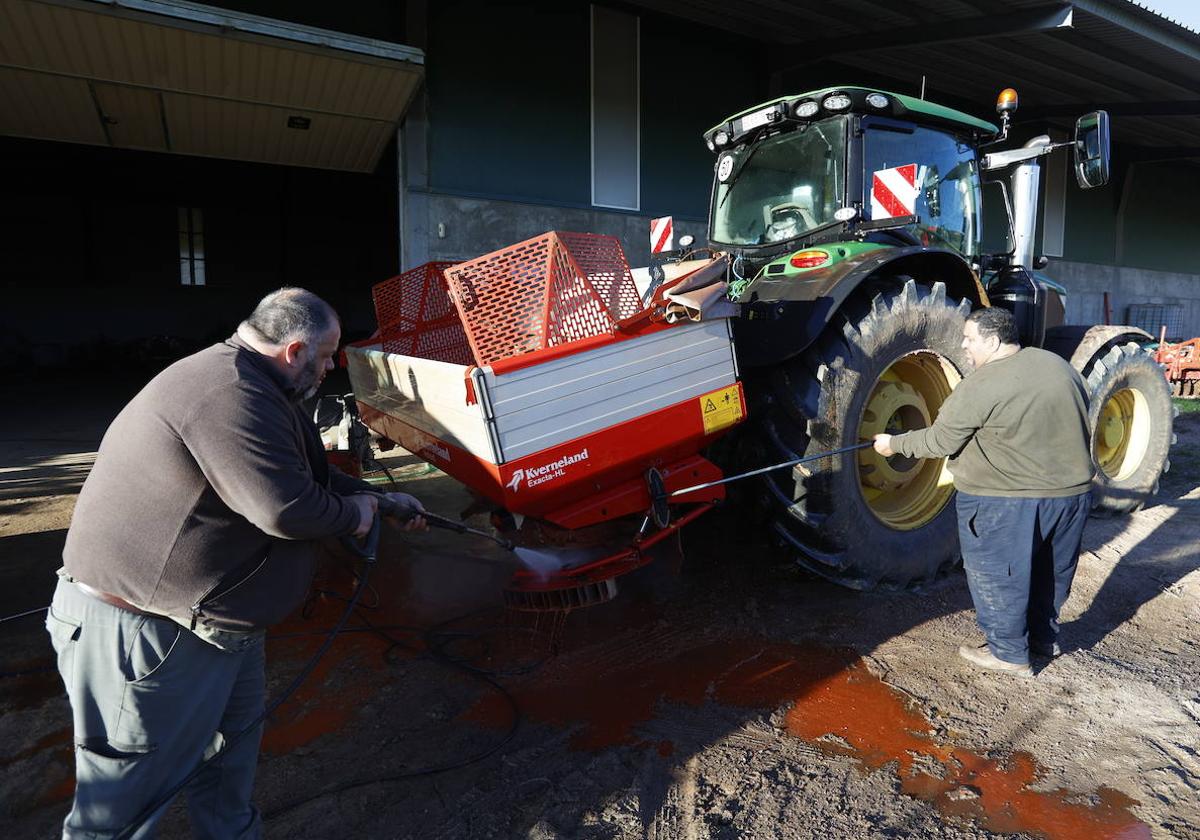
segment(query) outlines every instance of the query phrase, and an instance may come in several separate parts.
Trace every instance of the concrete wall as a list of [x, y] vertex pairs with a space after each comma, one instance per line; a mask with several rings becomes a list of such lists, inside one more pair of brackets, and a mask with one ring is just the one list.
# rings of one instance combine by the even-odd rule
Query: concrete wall
[[[561, 230], [605, 234], [618, 237], [631, 267], [645, 266], [649, 258], [649, 216], [584, 208], [566, 208], [499, 200], [479, 199], [430, 193], [424, 194], [418, 206], [423, 217], [413, 221], [431, 232], [424, 253], [414, 253], [412, 264], [417, 265], [429, 260], [466, 260], [552, 230]], [[676, 220], [676, 239], [687, 232], [696, 237], [697, 244], [705, 242], [706, 226], [705, 222]]]
[[1183, 306], [1183, 325], [1185, 337], [1200, 336], [1200, 277], [1194, 274], [1180, 273], [1053, 259], [1043, 272], [1068, 288], [1066, 311], [1067, 324], [1104, 324], [1104, 293], [1108, 291], [1112, 322], [1118, 324], [1128, 323], [1128, 308], [1131, 304], [1154, 303], [1173, 303]]

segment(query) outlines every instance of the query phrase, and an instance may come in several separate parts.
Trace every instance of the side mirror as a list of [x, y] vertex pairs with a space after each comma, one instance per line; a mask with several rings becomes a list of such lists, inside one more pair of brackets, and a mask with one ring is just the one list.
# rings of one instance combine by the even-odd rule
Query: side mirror
[[1110, 140], [1109, 117], [1106, 111], [1096, 111], [1080, 117], [1077, 121], [1075, 131], [1075, 171], [1079, 188], [1086, 189], [1103, 186], [1110, 180]]

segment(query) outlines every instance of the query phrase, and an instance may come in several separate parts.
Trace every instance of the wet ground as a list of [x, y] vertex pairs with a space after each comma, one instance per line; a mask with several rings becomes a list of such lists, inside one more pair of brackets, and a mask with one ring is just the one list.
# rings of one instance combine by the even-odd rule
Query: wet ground
[[[969, 596], [960, 572], [921, 593], [851, 593], [805, 576], [730, 520], [714, 520], [663, 551], [657, 563], [622, 580], [617, 601], [565, 614], [519, 614], [499, 607], [514, 559], [487, 540], [444, 532], [388, 533], [356, 614], [311, 677], [277, 712], [266, 730], [257, 789], [269, 837], [595, 838], [989, 837], [1003, 835], [1061, 838], [1200, 837], [1200, 549], [1200, 414], [1180, 420], [1180, 443], [1158, 504], [1130, 519], [1091, 522], [1074, 593], [1064, 615], [1065, 656], [1039, 665], [1036, 680], [976, 673], [953, 653], [974, 631]], [[47, 602], [74, 496], [107, 417], [124, 399], [119, 388], [83, 385], [73, 391], [91, 407], [87, 415], [11, 415], [0, 430], [0, 618]], [[0, 656], [0, 834], [6, 837], [53, 837], [73, 786], [69, 715], [38, 614], [0, 623], [6, 643]], [[304, 610], [273, 630], [268, 649], [271, 692], [281, 692], [319, 646], [355, 587], [357, 566], [332, 549]], [[389, 461], [407, 489], [440, 514], [455, 515], [470, 499], [452, 480], [403, 455]], [[189, 837], [181, 807], [166, 820], [164, 836]]]

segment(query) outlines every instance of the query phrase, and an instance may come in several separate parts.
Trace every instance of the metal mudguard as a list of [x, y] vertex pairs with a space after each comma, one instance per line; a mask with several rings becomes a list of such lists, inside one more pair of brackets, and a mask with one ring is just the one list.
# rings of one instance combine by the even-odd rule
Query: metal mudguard
[[972, 269], [960, 255], [951, 250], [921, 246], [908, 246], [872, 251], [852, 256], [823, 269], [814, 269], [801, 277], [775, 278], [763, 274], [748, 286], [742, 297], [742, 317], [733, 322], [739, 363], [744, 367], [774, 365], [800, 353], [813, 342], [842, 306], [850, 295], [872, 278], [912, 277], [922, 284], [945, 283], [948, 296], [954, 299], [968, 298], [975, 307], [983, 302], [982, 289]]

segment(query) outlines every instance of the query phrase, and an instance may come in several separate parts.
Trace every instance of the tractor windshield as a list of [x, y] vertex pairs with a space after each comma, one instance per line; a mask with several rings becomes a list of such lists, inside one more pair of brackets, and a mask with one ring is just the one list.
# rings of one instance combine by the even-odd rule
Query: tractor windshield
[[948, 247], [966, 256], [978, 255], [982, 221], [980, 211], [980, 182], [974, 148], [950, 134], [925, 127], [884, 123], [864, 118], [864, 216], [868, 221], [886, 225], [890, 220], [914, 234], [925, 245]]
[[837, 117], [770, 137], [746, 148], [723, 153], [717, 160], [717, 184], [713, 194], [711, 240], [720, 244], [743, 247], [768, 245], [794, 239], [834, 221], [834, 212], [843, 205], [845, 197], [845, 117]]

